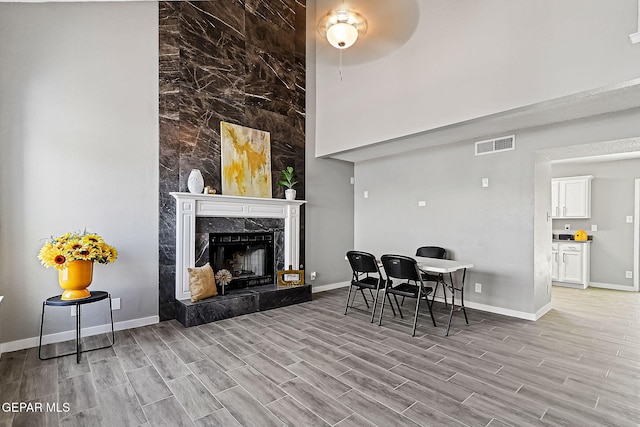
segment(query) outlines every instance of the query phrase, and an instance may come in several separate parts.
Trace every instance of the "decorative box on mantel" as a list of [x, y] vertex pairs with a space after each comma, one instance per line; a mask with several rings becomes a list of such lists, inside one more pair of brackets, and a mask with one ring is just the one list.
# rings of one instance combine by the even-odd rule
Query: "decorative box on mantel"
[[195, 267], [195, 234], [197, 217], [273, 218], [279, 218], [284, 219], [284, 265], [297, 267], [299, 263], [300, 223], [300, 206], [307, 202], [303, 200], [291, 200], [218, 195], [198, 194], [178, 192], [171, 193], [176, 200], [176, 269], [175, 296], [176, 300], [190, 299], [189, 282], [187, 267]]

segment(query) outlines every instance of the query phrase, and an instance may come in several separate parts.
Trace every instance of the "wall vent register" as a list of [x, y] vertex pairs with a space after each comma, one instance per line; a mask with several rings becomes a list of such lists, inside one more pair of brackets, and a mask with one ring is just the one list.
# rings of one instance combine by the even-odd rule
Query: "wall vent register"
[[501, 137], [493, 139], [475, 142], [475, 154], [476, 156], [480, 155], [491, 154], [499, 152], [514, 150], [515, 148], [515, 135], [511, 135], [509, 136]]

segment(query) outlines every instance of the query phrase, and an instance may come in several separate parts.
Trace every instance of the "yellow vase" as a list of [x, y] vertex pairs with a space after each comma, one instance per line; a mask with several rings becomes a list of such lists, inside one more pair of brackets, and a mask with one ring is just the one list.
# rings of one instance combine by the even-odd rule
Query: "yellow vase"
[[86, 298], [90, 296], [90, 292], [86, 288], [92, 283], [93, 261], [78, 260], [70, 262], [67, 268], [59, 271], [59, 284], [61, 288], [65, 290], [60, 298], [63, 300], [72, 300]]

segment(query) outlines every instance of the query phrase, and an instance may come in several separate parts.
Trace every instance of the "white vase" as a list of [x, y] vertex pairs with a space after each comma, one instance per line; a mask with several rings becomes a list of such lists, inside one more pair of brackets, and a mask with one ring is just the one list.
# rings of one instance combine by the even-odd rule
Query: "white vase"
[[296, 198], [296, 190], [291, 188], [286, 190], [285, 191], [285, 196], [286, 200], [295, 200]]
[[204, 179], [202, 174], [199, 169], [193, 169], [190, 173], [188, 180], [187, 187], [191, 193], [199, 194], [203, 193], [204, 185]]

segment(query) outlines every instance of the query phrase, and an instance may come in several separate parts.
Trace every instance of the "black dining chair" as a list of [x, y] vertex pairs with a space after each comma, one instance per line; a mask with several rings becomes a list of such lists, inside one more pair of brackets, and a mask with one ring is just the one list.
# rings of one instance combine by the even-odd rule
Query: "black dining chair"
[[[416, 299], [412, 336], [415, 336], [415, 332], [417, 323], [420, 305], [420, 301], [425, 297], [434, 328], [436, 325], [431, 306], [427, 297], [433, 290], [431, 287], [426, 287], [423, 281], [421, 272], [418, 267], [416, 260], [406, 256], [385, 254], [381, 258], [387, 279], [385, 290], [385, 296], [392, 294], [398, 305], [397, 296], [399, 296]], [[383, 299], [379, 321], [379, 325], [381, 325], [385, 303]], [[393, 287], [393, 279], [398, 279], [403, 282]], [[399, 304], [398, 309], [401, 318], [404, 318]]]
[[[378, 296], [380, 291], [384, 290], [386, 281], [381, 273], [375, 256], [367, 252], [355, 251], [348, 251], [346, 255], [352, 270], [352, 279], [350, 285], [344, 314], [346, 315], [349, 308], [353, 306], [358, 290], [361, 294], [368, 309], [370, 307], [363, 289], [368, 289], [373, 299], [373, 305], [371, 317], [371, 322], [373, 322], [378, 300]], [[354, 288], [353, 297], [353, 301], [351, 301], [351, 295]], [[395, 311], [392, 304], [392, 309], [395, 317]], [[372, 295], [375, 290], [375, 297]]]
[[[435, 274], [431, 274], [426, 272], [422, 272], [422, 278], [424, 282], [434, 282], [436, 283], [432, 298], [432, 304], [434, 300], [438, 290], [439, 285], [442, 284], [444, 301], [446, 307], [448, 305], [446, 291], [447, 287], [444, 281], [443, 273]], [[447, 253], [445, 248], [434, 246], [425, 246], [417, 248], [416, 252], [416, 256], [429, 258], [446, 259]]]

